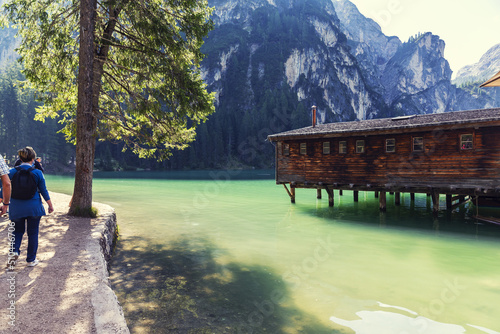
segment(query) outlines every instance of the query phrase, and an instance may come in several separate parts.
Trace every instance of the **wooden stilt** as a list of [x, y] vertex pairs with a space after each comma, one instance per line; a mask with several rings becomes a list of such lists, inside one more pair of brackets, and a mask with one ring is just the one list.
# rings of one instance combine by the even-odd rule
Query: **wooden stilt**
[[358, 191], [354, 191], [353, 194], [354, 198], [354, 202], [358, 202], [359, 200], [359, 193]]
[[374, 194], [375, 198], [379, 198], [379, 192], [377, 191], [376, 190]]
[[322, 194], [321, 189], [318, 188], [317, 191], [317, 199], [322, 199]]
[[379, 195], [379, 203], [380, 211], [386, 211], [386, 192], [382, 191], [381, 191]]
[[333, 189], [325, 188], [327, 189], [325, 189], [328, 195], [329, 202], [329, 206], [332, 207], [334, 206], [334, 193]]
[[410, 198], [413, 203], [415, 200], [415, 193], [410, 193]]
[[291, 184], [291, 190], [289, 190], [287, 186], [285, 185], [287, 184], [283, 184], [284, 187], [291, 199], [291, 203], [295, 203], [295, 186], [294, 188]]
[[339, 195], [342, 196], [343, 196], [343, 191], [341, 188], [339, 191]]
[[396, 192], [395, 195], [395, 204], [396, 206], [400, 206], [401, 202], [401, 198], [400, 194], [401, 194], [400, 192]]
[[431, 195], [432, 199], [433, 207], [433, 211], [435, 214], [439, 212], [439, 198], [440, 194], [436, 191], [432, 191]]

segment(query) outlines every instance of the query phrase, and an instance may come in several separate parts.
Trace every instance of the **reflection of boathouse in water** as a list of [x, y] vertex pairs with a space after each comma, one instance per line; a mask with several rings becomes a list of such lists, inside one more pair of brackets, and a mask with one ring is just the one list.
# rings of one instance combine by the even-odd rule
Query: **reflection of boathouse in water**
[[414, 200], [414, 193], [426, 193], [432, 195], [434, 211], [439, 210], [439, 194], [446, 194], [447, 208], [452, 208], [455, 200], [463, 200], [467, 196], [489, 199], [500, 199], [500, 108], [407, 116], [392, 118], [315, 125], [315, 111], [313, 106], [313, 126], [271, 135], [267, 138], [276, 145], [276, 183], [283, 184], [294, 203], [296, 188], [316, 188], [320, 197], [322, 189], [328, 193], [330, 206], [334, 204], [333, 189], [353, 190], [356, 201], [358, 191], [374, 191], [379, 198], [381, 211], [386, 209], [386, 192], [395, 192], [396, 205], [400, 203], [400, 192], [411, 193]]

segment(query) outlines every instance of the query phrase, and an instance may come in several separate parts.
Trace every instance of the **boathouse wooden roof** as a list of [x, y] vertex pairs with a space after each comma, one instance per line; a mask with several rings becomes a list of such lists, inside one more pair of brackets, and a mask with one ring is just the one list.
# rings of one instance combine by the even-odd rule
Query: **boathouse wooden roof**
[[490, 109], [485, 109], [449, 112], [434, 114], [411, 115], [391, 118], [375, 119], [359, 121], [341, 122], [335, 123], [319, 124], [314, 127], [310, 126], [267, 136], [270, 141], [274, 141], [312, 137], [325, 137], [352, 134], [360, 134], [370, 132], [398, 131], [405, 132], [410, 132], [412, 129], [416, 131], [426, 127], [461, 125], [466, 128], [467, 125], [474, 126], [479, 123], [490, 123], [496, 121], [500, 121], [500, 108], [494, 108]]

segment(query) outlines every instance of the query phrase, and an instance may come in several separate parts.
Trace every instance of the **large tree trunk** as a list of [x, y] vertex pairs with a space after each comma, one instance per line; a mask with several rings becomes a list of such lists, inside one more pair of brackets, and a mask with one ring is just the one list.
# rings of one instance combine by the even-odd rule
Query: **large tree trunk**
[[78, 87], [78, 98], [76, 122], [76, 159], [75, 182], [72, 202], [69, 213], [75, 215], [90, 216], [92, 211], [92, 187], [94, 156], [95, 155], [96, 131], [97, 122], [93, 106], [94, 86], [93, 88], [94, 78], [95, 26], [96, 8], [97, 3], [96, 0], [81, 0], [80, 5], [80, 37], [79, 60]]

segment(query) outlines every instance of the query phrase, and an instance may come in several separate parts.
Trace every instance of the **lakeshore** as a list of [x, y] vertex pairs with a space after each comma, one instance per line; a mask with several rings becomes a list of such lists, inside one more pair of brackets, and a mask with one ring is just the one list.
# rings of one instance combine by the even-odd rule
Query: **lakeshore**
[[50, 192], [55, 211], [50, 215], [43, 217], [40, 226], [38, 253], [39, 265], [27, 268], [25, 257], [27, 244], [27, 236], [23, 237], [22, 252], [14, 271], [6, 271], [5, 267], [9, 245], [8, 236], [9, 221], [7, 217], [0, 218], [0, 237], [2, 248], [0, 259], [3, 269], [0, 275], [0, 333], [7, 333], [129, 333], [121, 307], [109, 283], [107, 265], [111, 255], [113, 238], [116, 230], [116, 216], [113, 208], [104, 204], [92, 203], [98, 209], [99, 217], [95, 219], [71, 217], [66, 215], [71, 196]]

